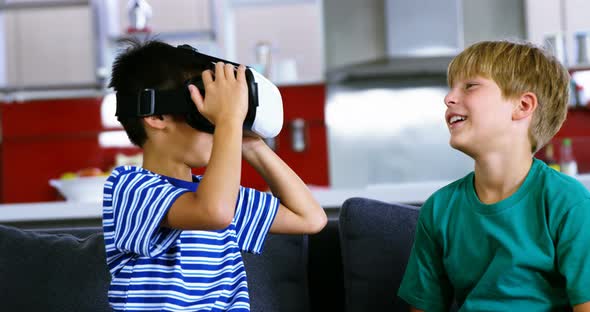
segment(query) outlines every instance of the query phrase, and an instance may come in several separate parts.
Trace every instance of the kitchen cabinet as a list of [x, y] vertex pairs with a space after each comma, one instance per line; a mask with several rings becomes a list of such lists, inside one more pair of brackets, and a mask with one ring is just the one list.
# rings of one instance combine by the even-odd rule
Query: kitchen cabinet
[[[590, 173], [590, 110], [581, 108], [569, 110], [567, 118], [557, 134], [552, 138], [551, 142], [554, 148], [555, 158], [559, 161], [561, 156], [560, 153], [560, 148], [565, 138], [571, 139], [572, 143], [574, 157], [577, 163], [579, 174], [585, 174]], [[541, 159], [546, 159], [546, 147], [538, 152], [535, 156]]]
[[100, 111], [102, 99], [98, 97], [87, 98], [36, 100], [19, 103], [14, 102], [0, 103], [0, 110], [2, 138], [0, 152], [0, 202], [7, 203], [41, 202], [61, 199], [54, 188], [49, 185], [49, 180], [58, 178], [65, 172], [75, 172], [83, 168], [94, 167], [107, 170], [113, 165], [116, 153], [133, 154], [138, 152], [137, 147], [105, 148], [99, 143], [99, 134], [107, 129], [102, 124]]
[[220, 14], [220, 18], [225, 21], [221, 27], [225, 29], [219, 31], [221, 45], [225, 47], [225, 57], [237, 62], [251, 65], [257, 63], [256, 54], [256, 45], [261, 42], [270, 44], [271, 54], [269, 78], [278, 85], [316, 83], [324, 80], [324, 63], [323, 20], [322, 1], [317, 0], [297, 1], [229, 1], [226, 7]]
[[[275, 151], [299, 176], [305, 183], [313, 187], [325, 187], [329, 185], [327, 139], [326, 129], [324, 120], [326, 89], [324, 84], [299, 84], [279, 87], [283, 99], [284, 121], [282, 130], [275, 139]], [[242, 184], [246, 186], [261, 189], [267, 189], [268, 187], [260, 175], [250, 166], [243, 161], [242, 172]], [[294, 132], [298, 130], [293, 126], [299, 122], [303, 123], [302, 133], [304, 140], [304, 148], [300, 150], [294, 140], [296, 136]]]
[[[203, 30], [212, 30], [215, 17], [212, 11], [211, 0], [193, 0], [189, 1], [183, 0], [147, 0], [152, 9], [152, 16], [148, 22], [148, 27], [155, 33], [159, 33], [170, 34], [174, 33], [180, 35]], [[120, 34], [124, 34], [129, 26], [128, 7], [128, 1], [117, 1], [118, 5], [117, 13], [111, 10], [111, 13], [117, 14], [117, 18], [114, 22]]]
[[[54, 188], [49, 185], [49, 180], [58, 178], [65, 172], [75, 172], [83, 168], [94, 167], [107, 172], [115, 164], [116, 154], [134, 155], [141, 151], [135, 146], [105, 146], [101, 144], [99, 136], [106, 131], [116, 131], [122, 129], [104, 125], [101, 116], [102, 97], [86, 97], [82, 98], [33, 100], [22, 102], [0, 102], [0, 122], [2, 137], [0, 144], [0, 203], [20, 203], [53, 201], [62, 199]], [[326, 134], [324, 124], [325, 87], [322, 83], [292, 86], [283, 86], [279, 88], [282, 95], [284, 108], [284, 127], [276, 138], [276, 152], [306, 183], [322, 187], [328, 185], [328, 175]], [[244, 161], [242, 175], [242, 185], [264, 190], [268, 188], [265, 181]], [[307, 147], [303, 150], [293, 149], [291, 125], [294, 120], [303, 120], [306, 125], [304, 132]], [[204, 170], [195, 170], [196, 175]]]
[[[590, 2], [586, 0], [526, 0], [526, 18], [528, 39], [538, 45], [544, 45], [547, 37], [555, 36], [558, 41], [563, 39], [561, 46], [554, 46], [558, 56], [569, 69], [571, 73], [588, 69], [589, 63], [578, 63], [576, 34], [584, 32], [590, 32], [590, 20], [587, 12], [590, 12]], [[563, 126], [552, 140], [556, 156], [559, 160], [559, 148], [565, 138], [571, 138], [574, 150], [574, 156], [578, 164], [578, 171], [582, 173], [590, 171], [590, 130], [588, 126], [590, 118], [590, 110], [583, 108], [575, 108], [568, 111], [568, 116]], [[585, 91], [589, 86], [587, 80], [579, 80], [577, 81]], [[545, 158], [545, 149], [537, 152], [537, 157]]]
[[152, 38], [164, 41], [172, 45], [189, 44], [206, 53], [219, 54], [219, 48], [217, 42], [219, 23], [224, 21], [218, 20], [219, 15], [218, 10], [222, 9], [221, 2], [212, 0], [147, 0], [152, 12], [147, 22], [147, 29], [145, 33], [134, 29], [131, 24], [131, 18], [128, 6], [128, 1], [118, 1], [116, 7], [108, 6], [104, 7], [106, 14], [101, 15], [106, 33], [104, 38], [106, 47], [104, 52], [106, 66], [110, 69], [111, 62], [115, 55], [121, 47], [117, 40], [133, 35], [141, 39], [146, 38]]
[[582, 64], [577, 64], [577, 46], [575, 38], [577, 33], [590, 31], [590, 19], [588, 19], [588, 12], [590, 12], [590, 2], [586, 0], [526, 0], [526, 20], [527, 38], [536, 44], [543, 45], [547, 36], [558, 36], [563, 40], [564, 64], [569, 67], [575, 67]]
[[69, 85], [71, 89], [74, 85], [95, 84], [95, 50], [92, 11], [89, 5], [79, 5], [33, 9], [0, 9], [0, 44], [2, 48], [0, 52], [0, 81], [0, 87], [44, 86]]
[[[108, 80], [112, 61], [119, 47], [116, 41], [126, 35], [129, 25], [127, 1], [37, 1], [11, 1], [11, 5], [2, 5], [0, 13], [0, 75], [0, 87], [15, 89], [27, 88], [37, 89], [58, 88], [63, 89], [84, 88], [100, 88], [102, 83]], [[208, 53], [213, 50], [211, 42], [215, 36], [212, 0], [148, 0], [154, 13], [147, 24], [155, 37], [173, 44], [188, 43], [199, 46]]]
[[[172, 44], [190, 43], [204, 53], [209, 53], [232, 61], [254, 66], [258, 61], [256, 57], [256, 45], [263, 42], [269, 44], [271, 57], [268, 74], [269, 78], [278, 85], [322, 82], [324, 72], [324, 64], [322, 26], [322, 1], [318, 0], [214, 0], [203, 0], [187, 2], [186, 0], [149, 0], [153, 10], [153, 17], [149, 23], [151, 31], [158, 38]], [[120, 4], [118, 18], [116, 22], [119, 33], [124, 34], [126, 30], [127, 13], [125, 4]]]
[[[19, 89], [26, 87], [30, 89], [41, 89], [49, 87], [64, 89], [81, 88], [100, 88], [108, 81], [112, 61], [121, 47], [117, 40], [129, 36], [128, 1], [42, 1], [28, 2], [11, 1], [10, 5], [0, 6], [0, 88]], [[324, 67], [321, 1], [264, 1], [162, 0], [147, 0], [152, 9], [152, 16], [148, 22], [148, 33], [134, 33], [142, 39], [145, 35], [162, 40], [174, 45], [187, 43], [197, 47], [200, 51], [250, 65], [255, 63], [255, 45], [262, 41], [270, 43], [272, 48], [271, 78], [280, 84], [319, 82], [323, 80]]]

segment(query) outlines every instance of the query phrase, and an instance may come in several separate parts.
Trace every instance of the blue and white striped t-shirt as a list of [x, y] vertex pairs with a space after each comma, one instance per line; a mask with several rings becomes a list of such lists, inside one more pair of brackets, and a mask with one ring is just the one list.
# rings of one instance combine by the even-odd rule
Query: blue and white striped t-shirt
[[192, 183], [159, 175], [139, 167], [126, 166], [115, 168], [105, 184], [103, 207], [103, 222], [107, 261], [112, 278], [108, 294], [110, 303], [115, 311], [249, 311], [249, 301], [246, 275], [240, 251], [260, 253], [267, 234], [277, 212], [279, 200], [270, 194], [247, 188], [240, 187], [234, 219], [226, 229], [215, 231], [185, 231], [161, 227], [161, 222], [174, 201], [183, 193], [196, 190], [200, 178], [194, 175]]

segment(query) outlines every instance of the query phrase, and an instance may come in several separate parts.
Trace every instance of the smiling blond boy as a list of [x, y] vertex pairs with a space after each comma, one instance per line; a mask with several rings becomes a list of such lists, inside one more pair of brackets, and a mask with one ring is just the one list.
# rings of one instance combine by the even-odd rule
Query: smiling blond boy
[[532, 44], [502, 41], [476, 43], [459, 54], [450, 64], [448, 70], [449, 91], [444, 100], [447, 109], [445, 117], [450, 133], [450, 145], [474, 159], [475, 167], [473, 172], [435, 192], [421, 208], [413, 249], [398, 295], [411, 305], [413, 311], [447, 311], [454, 300], [461, 311], [550, 311], [559, 310], [590, 311], [590, 192], [575, 179], [550, 168], [533, 156], [558, 132], [566, 117], [569, 88], [569, 73], [557, 60]]

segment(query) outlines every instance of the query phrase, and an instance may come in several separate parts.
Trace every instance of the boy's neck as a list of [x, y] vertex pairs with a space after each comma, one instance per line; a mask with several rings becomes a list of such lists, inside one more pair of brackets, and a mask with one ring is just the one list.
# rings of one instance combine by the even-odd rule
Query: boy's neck
[[142, 167], [145, 169], [160, 175], [166, 176], [186, 181], [192, 181], [192, 171], [190, 167], [183, 163], [176, 162], [171, 159], [152, 154], [153, 153], [144, 153], [144, 155]]
[[514, 154], [500, 154], [477, 158], [475, 162], [475, 172], [474, 185], [477, 195], [482, 203], [489, 204], [495, 203], [507, 198], [516, 192], [525, 180], [532, 165], [533, 158], [530, 153], [520, 153], [520, 155]]

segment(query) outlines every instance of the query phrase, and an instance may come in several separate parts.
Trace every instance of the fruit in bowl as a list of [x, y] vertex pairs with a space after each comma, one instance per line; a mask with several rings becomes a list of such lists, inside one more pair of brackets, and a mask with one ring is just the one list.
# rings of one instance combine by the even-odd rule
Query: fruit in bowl
[[103, 171], [97, 168], [85, 168], [80, 170], [76, 173], [72, 172], [66, 172], [61, 175], [59, 179], [50, 179], [49, 184], [57, 190], [67, 201], [90, 202], [101, 202], [104, 184], [107, 178], [107, 177]]
[[72, 172], [64, 172], [60, 177], [61, 180], [69, 180], [77, 178], [79, 176], [76, 173]]
[[104, 175], [104, 173], [101, 169], [94, 167], [87, 167], [89, 168], [84, 168], [79, 170], [77, 173], [78, 177], [85, 177], [96, 176], [100, 176]]

